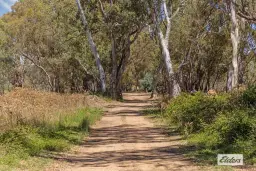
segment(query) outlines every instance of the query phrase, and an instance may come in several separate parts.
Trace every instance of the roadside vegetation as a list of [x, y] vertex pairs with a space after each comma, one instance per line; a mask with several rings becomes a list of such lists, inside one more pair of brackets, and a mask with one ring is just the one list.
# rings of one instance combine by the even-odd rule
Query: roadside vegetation
[[[160, 115], [169, 127], [176, 126], [178, 131], [187, 139], [189, 144], [197, 149], [194, 153], [195, 158], [214, 161], [217, 153], [243, 153], [247, 163], [255, 163], [255, 128], [255, 103], [256, 99], [255, 87], [250, 87], [244, 92], [236, 90], [241, 84], [246, 87], [256, 84], [256, 0], [121, 0], [117, 1], [95, 0], [0, 0], [0, 141], [0, 156], [4, 156], [0, 161], [4, 165], [19, 165], [25, 156], [38, 156], [44, 151], [65, 151], [72, 144], [80, 141], [80, 135], [88, 132], [88, 128], [101, 113], [98, 109], [104, 102], [100, 99], [124, 101], [123, 92], [138, 91], [152, 92], [151, 96], [161, 94], [171, 100], [166, 106], [161, 105]], [[221, 92], [210, 96], [202, 94], [210, 91]], [[199, 92], [192, 94], [187, 94], [191, 92]]]
[[[48, 155], [53, 152], [63, 152], [69, 150], [73, 145], [80, 144], [89, 133], [90, 126], [100, 119], [102, 111], [99, 107], [93, 107], [93, 105], [85, 104], [83, 103], [89, 103], [88, 96], [82, 95], [60, 95], [52, 93], [46, 93], [24, 89], [19, 89], [0, 98], [4, 100], [11, 98], [14, 103], [7, 106], [2, 107], [1, 114], [2, 118], [12, 117], [12, 120], [6, 120], [6, 123], [11, 126], [4, 126], [0, 134], [0, 152], [1, 156], [0, 161], [0, 170], [13, 170], [13, 168], [27, 169], [30, 168], [35, 170], [34, 165], [40, 170], [49, 160]], [[9, 108], [9, 111], [13, 111], [10, 109], [16, 105], [11, 117], [9, 112], [6, 117], [3, 108]], [[33, 109], [30, 116], [30, 113], [26, 113], [24, 108], [29, 107], [30, 104]], [[90, 103], [96, 102], [96, 99], [91, 99]], [[41, 97], [48, 98], [45, 102]], [[78, 100], [83, 96], [83, 102]], [[30, 92], [30, 97], [25, 95]], [[22, 99], [24, 98], [29, 98], [29, 100]], [[43, 104], [45, 109], [41, 108]], [[20, 103], [16, 102], [20, 99]], [[38, 103], [35, 103], [36, 99]], [[47, 113], [46, 110], [50, 110]], [[19, 118], [14, 120], [13, 118]]]
[[199, 162], [206, 161], [209, 163], [215, 164], [217, 154], [243, 154], [246, 164], [256, 164], [256, 86], [253, 86], [244, 91], [234, 91], [231, 93], [225, 93], [212, 96], [201, 92], [197, 92], [193, 94], [184, 94], [170, 101], [164, 111], [146, 111], [146, 113], [152, 114], [158, 118], [162, 119], [169, 130], [173, 130], [174, 126], [176, 131], [179, 131], [187, 141], [188, 149], [188, 156], [193, 158]]

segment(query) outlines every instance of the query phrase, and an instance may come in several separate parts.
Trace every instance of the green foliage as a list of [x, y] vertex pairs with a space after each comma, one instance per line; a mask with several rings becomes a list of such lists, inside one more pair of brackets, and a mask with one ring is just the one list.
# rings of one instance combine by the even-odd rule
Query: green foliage
[[141, 86], [137, 84], [139, 84], [139, 80], [143, 79], [145, 77], [145, 73], [154, 73], [159, 64], [160, 55], [159, 48], [158, 48], [156, 43], [150, 39], [150, 35], [146, 32], [142, 32], [138, 38], [134, 43], [131, 48], [131, 56], [129, 60], [129, 64], [127, 67], [125, 74], [123, 78], [123, 82], [127, 85], [128, 83], [128, 85]]
[[153, 78], [152, 74], [148, 73], [146, 73], [143, 79], [139, 80], [141, 88], [144, 90], [151, 91], [152, 90]]
[[250, 87], [243, 93], [242, 98], [243, 102], [247, 105], [251, 107], [252, 107], [256, 108], [256, 86], [252, 86]]
[[[181, 87], [187, 91], [191, 91], [194, 87], [198, 90], [204, 91], [212, 86], [216, 89], [213, 82], [210, 80], [214, 80], [222, 84], [221, 91], [224, 86], [222, 81], [226, 78], [227, 66], [229, 65], [231, 53], [231, 44], [229, 41], [230, 37], [228, 24], [220, 24], [224, 20], [229, 20], [226, 15], [220, 14], [219, 10], [211, 6], [208, 1], [187, 1], [186, 3], [183, 15], [179, 15], [174, 18], [170, 41], [171, 49], [173, 49], [172, 54], [172, 58], [178, 62], [178, 67], [182, 62], [182, 58], [186, 61], [193, 61], [190, 65], [186, 65], [180, 69], [183, 80], [180, 84]], [[208, 32], [206, 27], [210, 27]]]
[[50, 151], [59, 152], [69, 150], [72, 145], [81, 143], [85, 135], [89, 133], [89, 127], [97, 121], [101, 116], [102, 111], [98, 109], [94, 108], [86, 108], [77, 111], [76, 113], [68, 115], [60, 119], [58, 123], [47, 123], [35, 125], [28, 125], [30, 124], [23, 125], [8, 131], [0, 135], [0, 153], [5, 154], [0, 159], [0, 165], [7, 165], [10, 167], [19, 166], [20, 160], [28, 160], [32, 156], [36, 156], [44, 152]]
[[196, 150], [189, 153], [189, 156], [193, 156], [198, 160], [206, 160], [211, 163], [216, 163], [216, 155], [219, 153], [239, 153], [244, 154], [246, 164], [247, 163], [255, 163], [256, 149], [256, 120], [255, 103], [256, 99], [255, 92], [255, 88], [252, 87], [243, 92], [239, 92], [235, 91], [229, 94], [223, 94], [212, 96], [205, 95], [204, 93], [198, 92], [193, 95], [188, 94], [184, 94], [172, 100], [164, 113], [158, 113], [167, 124], [170, 130], [172, 130], [174, 125], [176, 125], [178, 129], [184, 136], [188, 138], [188, 145], [196, 146]]
[[224, 109], [227, 105], [227, 101], [228, 95], [216, 96], [217, 97], [208, 96], [203, 93], [199, 92], [198, 92], [193, 95], [185, 94], [184, 94], [172, 100], [170, 104], [167, 108], [165, 113], [164, 114], [166, 118], [170, 121], [170, 124], [176, 124], [181, 132], [188, 134], [194, 132], [200, 131], [202, 129], [208, 124], [209, 124], [214, 120], [217, 115], [218, 112]]
[[224, 153], [239, 153], [243, 154], [247, 163], [254, 162], [251, 160], [256, 154], [256, 118], [249, 115], [247, 111], [243, 110], [232, 110], [234, 111], [221, 113], [211, 125], [206, 126], [204, 130], [197, 134], [193, 134], [189, 139], [189, 143], [192, 145], [196, 145], [201, 152], [203, 149], [207, 149], [211, 151], [215, 151], [215, 153], [219, 152]]

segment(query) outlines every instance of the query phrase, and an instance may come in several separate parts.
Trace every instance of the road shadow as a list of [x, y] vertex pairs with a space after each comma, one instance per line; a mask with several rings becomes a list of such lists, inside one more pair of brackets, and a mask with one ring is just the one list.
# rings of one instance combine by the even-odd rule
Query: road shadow
[[[110, 165], [117, 165], [120, 167], [129, 167], [127, 163], [145, 164], [145, 168], [149, 165], [154, 165], [154, 167], [164, 167], [169, 168], [170, 163], [172, 166], [172, 170], [180, 170], [182, 167], [189, 166], [191, 161], [183, 156], [184, 151], [188, 149], [179, 143], [182, 139], [177, 132], [168, 132], [166, 129], [152, 126], [152, 124], [134, 123], [124, 122], [131, 116], [134, 122], [140, 119], [145, 122], [148, 123], [150, 122], [145, 120], [141, 111], [150, 107], [149, 101], [145, 100], [148, 94], [138, 95], [132, 93], [132, 98], [129, 97], [124, 100], [124, 103], [111, 105], [112, 110], [104, 115], [105, 120], [101, 121], [99, 124], [108, 126], [103, 126], [92, 128], [90, 130], [90, 137], [79, 146], [84, 150], [78, 151], [74, 154], [54, 155], [44, 156], [60, 161], [64, 161], [77, 167], [93, 167], [97, 168], [102, 167], [106, 167]], [[112, 125], [110, 122], [118, 118], [122, 124], [118, 125]], [[85, 149], [96, 149], [91, 151]], [[118, 110], [114, 108], [118, 106]], [[129, 96], [126, 93], [125, 97]]]
[[[187, 159], [183, 156], [182, 155], [182, 148], [181, 150], [179, 146], [175, 147], [161, 147], [148, 150], [142, 150], [136, 151], [134, 150], [116, 151], [96, 152], [92, 154], [83, 155], [79, 155], [75, 154], [76, 155], [62, 156], [51, 156], [52, 159], [63, 161], [70, 163], [71, 165], [75, 165], [81, 167], [106, 167], [110, 164], [112, 164], [125, 165], [125, 161], [127, 163], [136, 161], [137, 162], [143, 164], [155, 164], [168, 165], [168, 162], [175, 161], [184, 162], [180, 164], [177, 164], [176, 169], [180, 167], [189, 166], [189, 164], [191, 160]], [[175, 167], [172, 168], [175, 169]]]

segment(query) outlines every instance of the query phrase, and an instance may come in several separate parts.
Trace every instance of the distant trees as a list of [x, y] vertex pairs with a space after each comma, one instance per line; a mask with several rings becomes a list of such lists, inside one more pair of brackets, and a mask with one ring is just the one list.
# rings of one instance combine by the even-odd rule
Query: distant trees
[[122, 90], [129, 90], [140, 85], [140, 81], [150, 76], [150, 89], [160, 91], [172, 97], [178, 96], [180, 92], [188, 92], [197, 90], [207, 92], [210, 88], [224, 91], [227, 86], [229, 90], [233, 89], [239, 84], [253, 84], [256, 80], [253, 76], [255, 58], [256, 36], [254, 25], [255, 4], [251, 1], [232, 0], [220, 1], [178, 0], [154, 0], [140, 1], [136, 0], [116, 1], [93, 0], [89, 1], [81, 0], [65, 0], [61, 1], [55, 0], [27, 0], [18, 2], [12, 7], [13, 11], [0, 18], [0, 87], [3, 91], [15, 86], [31, 87], [58, 92], [77, 92], [90, 91], [95, 92], [100, 90], [115, 99], [122, 99]]
[[[91, 57], [86, 49], [88, 44], [85, 44], [86, 38], [79, 29], [82, 27], [75, 17], [77, 12], [75, 2], [65, 1], [60, 2], [56, 1], [27, 0], [22, 2], [17, 2], [13, 7], [13, 12], [2, 17], [5, 28], [6, 35], [8, 35], [8, 48], [10, 52], [9, 56], [15, 61], [15, 68], [20, 68], [20, 63], [22, 62], [24, 66], [23, 74], [24, 78], [21, 86], [26, 86], [51, 90], [51, 91], [60, 92], [71, 91], [74, 79], [79, 80], [76, 89], [81, 91], [83, 86], [83, 75], [77, 74], [83, 71], [85, 72], [84, 67], [88, 69], [94, 66], [89, 66], [93, 61], [89, 58], [87, 56]], [[80, 65], [78, 62], [74, 63], [71, 59], [78, 59], [83, 63], [83, 58], [87, 58], [87, 64]], [[90, 69], [90, 72], [94, 74], [95, 70]], [[75, 74], [79, 78], [74, 78]], [[72, 70], [73, 66], [76, 70]], [[13, 84], [15, 87], [17, 84]], [[82, 56], [83, 52], [85, 55]]]
[[101, 32], [104, 32], [106, 34], [108, 41], [111, 46], [109, 50], [110, 54], [109, 53], [111, 63], [110, 66], [111, 70], [109, 86], [112, 98], [117, 99], [122, 99], [122, 82], [123, 76], [127, 66], [131, 53], [131, 46], [137, 39], [139, 35], [145, 26], [147, 19], [147, 15], [145, 6], [143, 2], [133, 0], [129, 1], [119, 1], [121, 2], [111, 1], [110, 2], [98, 0], [91, 2], [101, 15], [98, 21], [104, 23]]

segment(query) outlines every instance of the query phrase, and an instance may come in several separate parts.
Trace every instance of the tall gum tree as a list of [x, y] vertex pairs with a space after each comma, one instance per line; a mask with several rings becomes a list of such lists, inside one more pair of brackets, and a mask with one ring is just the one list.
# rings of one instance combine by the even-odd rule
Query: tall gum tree
[[[236, 8], [235, 6], [236, 0], [230, 0], [229, 3], [230, 8], [231, 26], [231, 38], [233, 50], [232, 55], [232, 71], [233, 69], [232, 78], [232, 89], [236, 87], [238, 84], [239, 67], [238, 64], [238, 52], [240, 39], [239, 36], [239, 26], [236, 12]], [[228, 89], [230, 89], [229, 87]]]
[[102, 93], [105, 93], [106, 91], [106, 78], [104, 69], [101, 63], [99, 52], [98, 53], [97, 47], [94, 41], [93, 40], [91, 32], [88, 26], [87, 20], [83, 9], [81, 5], [81, 4], [80, 0], [76, 0], [77, 5], [81, 16], [82, 22], [84, 26], [84, 29], [86, 33], [88, 40], [88, 42], [92, 52], [95, 59], [96, 63], [99, 73], [100, 77], [101, 87]]
[[107, 33], [108, 37], [111, 42], [111, 65], [112, 69], [110, 83], [111, 95], [113, 99], [122, 99], [122, 82], [123, 76], [127, 66], [131, 53], [131, 46], [137, 39], [139, 35], [145, 26], [146, 21], [148, 16], [147, 16], [145, 7], [144, 2], [139, 1], [135, 0], [123, 1], [118, 2], [116, 1], [110, 2], [98, 0], [99, 8], [103, 18], [103, 22], [104, 22], [107, 29]]
[[[153, 18], [157, 33], [161, 50], [162, 50], [162, 57], [164, 62], [168, 77], [169, 81], [169, 87], [168, 85], [169, 91], [169, 95], [172, 97], [176, 97], [180, 94], [181, 90], [177, 79], [175, 76], [175, 74], [172, 61], [171, 62], [171, 57], [169, 47], [169, 40], [171, 29], [172, 19], [178, 14], [180, 10], [180, 6], [177, 8], [175, 12], [172, 12], [173, 5], [172, 3], [174, 2], [169, 2], [170, 6], [168, 6], [166, 0], [162, 0], [158, 2], [159, 1], [155, 0], [153, 2]], [[167, 24], [166, 25], [166, 31], [164, 36], [164, 34], [162, 28], [161, 30], [161, 25], [160, 20], [166, 20]]]

